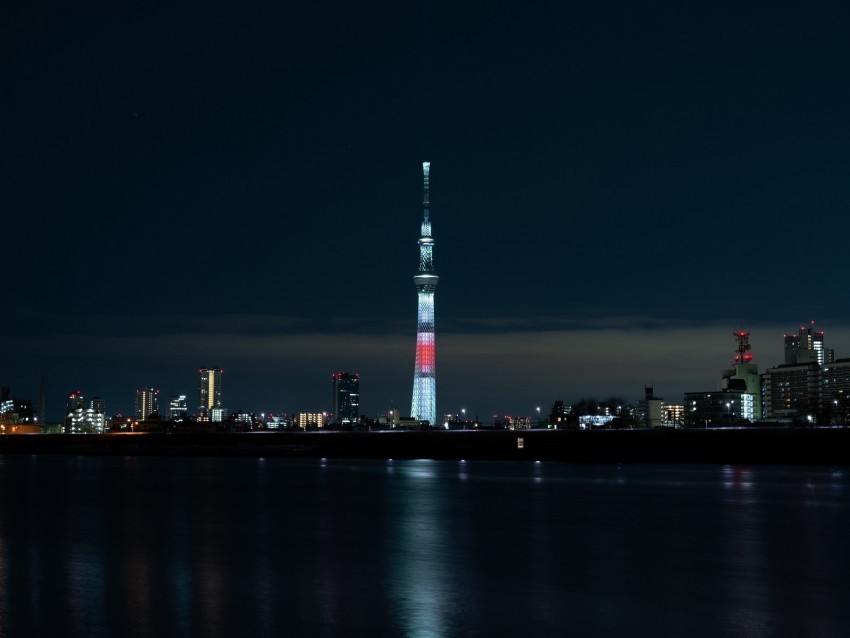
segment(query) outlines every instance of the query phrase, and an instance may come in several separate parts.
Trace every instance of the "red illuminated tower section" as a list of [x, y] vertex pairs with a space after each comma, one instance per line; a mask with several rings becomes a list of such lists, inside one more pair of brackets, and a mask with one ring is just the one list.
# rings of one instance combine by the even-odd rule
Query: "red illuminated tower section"
[[431, 233], [431, 226], [429, 210], [429, 180], [430, 162], [423, 162], [424, 185], [423, 218], [419, 242], [420, 254], [419, 272], [414, 276], [418, 299], [417, 334], [411, 416], [420, 421], [427, 421], [432, 425], [436, 423], [435, 349], [434, 298], [439, 277], [433, 273], [433, 239]]
[[737, 341], [737, 345], [734, 364], [749, 363], [752, 361], [753, 357], [751, 350], [751, 346], [748, 341], [750, 333], [744, 330], [740, 330], [733, 333]]

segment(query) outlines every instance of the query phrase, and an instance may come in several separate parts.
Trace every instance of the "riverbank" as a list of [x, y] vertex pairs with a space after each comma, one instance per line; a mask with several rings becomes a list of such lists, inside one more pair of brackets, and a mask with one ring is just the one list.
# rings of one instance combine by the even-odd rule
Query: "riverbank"
[[589, 431], [539, 430], [515, 431], [291, 432], [163, 434], [49, 435], [0, 435], [0, 454], [30, 454], [208, 456], [237, 456], [315, 458], [442, 459], [540, 461], [587, 463], [684, 463], [850, 465], [850, 429], [806, 428], [784, 429], [697, 430], [611, 430]]

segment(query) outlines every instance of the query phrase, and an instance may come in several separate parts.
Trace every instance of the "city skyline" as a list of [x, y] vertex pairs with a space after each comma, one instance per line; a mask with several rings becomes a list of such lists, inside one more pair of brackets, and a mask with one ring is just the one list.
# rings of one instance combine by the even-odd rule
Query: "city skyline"
[[7, 349], [0, 378], [18, 396], [37, 399], [42, 376], [46, 379], [50, 414], [59, 414], [70, 391], [102, 396], [121, 413], [132, 414], [135, 389], [154, 385], [163, 397], [186, 394], [194, 411], [197, 367], [213, 363], [224, 368], [227, 410], [309, 411], [328, 403], [327, 374], [354, 369], [362, 374], [362, 411], [368, 415], [409, 405], [415, 302], [410, 290], [423, 158], [440, 168], [432, 194], [438, 205], [440, 387], [437, 412], [532, 414], [552, 401], [610, 394], [637, 401], [648, 384], [669, 401], [707, 385], [730, 361], [729, 330], [748, 329], [759, 368], [783, 362], [782, 334], [814, 319], [838, 357], [850, 355], [850, 305], [841, 293], [847, 269], [838, 245], [850, 200], [850, 90], [842, 81], [849, 56], [844, 30], [850, 7], [656, 3], [650, 7], [610, 1], [603, 7], [506, 3], [485, 11], [440, 1], [417, 4], [246, 7], [228, 2], [196, 12], [180, 5], [168, 8], [22, 6], [0, 27], [10, 62], [0, 72], [7, 94], [0, 208], [4, 211], [6, 308], [0, 319]]
[[[689, 378], [675, 377], [676, 369], [660, 383], [650, 379], [632, 393], [615, 392], [612, 385], [579, 382], [563, 386], [571, 389], [522, 404], [516, 397], [529, 390], [524, 386], [499, 400], [488, 403], [489, 409], [482, 410], [473, 403], [458, 401], [437, 413], [440, 420], [446, 414], [461, 414], [487, 422], [491, 417], [509, 415], [535, 418], [539, 411], [546, 415], [555, 401], [563, 401], [568, 405], [586, 398], [603, 399], [618, 396], [635, 405], [642, 398], [646, 387], [652, 386], [659, 397], [669, 404], [681, 404], [685, 393], [718, 389], [722, 370], [738, 362], [734, 345], [723, 325], [716, 334], [683, 328], [666, 332], [657, 342], [659, 353], [654, 363], [661, 364], [665, 358], [678, 356], [677, 352], [693, 352], [708, 366], [703, 374]], [[295, 397], [285, 405], [275, 405], [266, 397], [259, 397], [255, 404], [241, 403], [238, 398], [231, 405], [226, 399], [220, 403], [227, 415], [231, 415], [238, 411], [260, 413], [291, 414], [301, 412], [333, 414], [333, 399], [327, 397], [325, 385], [329, 373], [323, 373], [321, 379], [301, 380], [303, 386], [316, 386], [301, 398]], [[96, 387], [82, 387], [70, 392], [48, 392], [48, 421], [61, 422], [68, 395], [80, 393], [106, 403], [106, 414], [132, 415], [141, 390], [129, 388], [120, 396], [114, 396], [98, 391]], [[593, 351], [601, 343], [617, 338], [623, 348], [621, 360], [614, 356], [595, 363], [631, 374], [634, 370], [628, 363], [630, 333], [619, 328], [591, 329], [581, 337], [582, 347], [572, 351], [577, 358], [590, 360]], [[773, 337], [768, 343], [755, 334], [752, 363], [756, 365], [760, 374], [787, 362], [787, 336], [797, 330], [792, 326], [775, 324], [772, 328]], [[835, 360], [850, 358], [850, 349], [846, 348], [848, 334], [844, 334], [837, 349], [832, 333], [814, 320], [797, 328], [801, 333], [815, 329], [823, 336], [822, 345], [835, 352]], [[359, 413], [372, 418], [387, 414], [390, 410], [399, 411], [406, 417], [404, 407], [394, 400], [384, 404], [367, 394], [366, 405]], [[4, 383], [16, 398], [30, 400], [36, 407], [40, 396], [37, 390], [31, 393], [21, 390], [26, 384]], [[221, 385], [224, 368], [195, 368], [182, 373], [187, 378], [196, 375], [189, 385], [198, 383], [198, 371], [216, 370], [217, 396], [222, 396]], [[237, 397], [245, 396], [244, 384], [237, 378], [232, 379], [237, 387]], [[542, 353], [539, 360], [542, 367], [557, 364]], [[161, 393], [170, 399], [180, 397], [179, 388]], [[474, 344], [454, 344], [458, 350], [474, 351]], [[707, 348], [718, 347], [719, 351], [697, 351], [695, 341]], [[352, 373], [357, 380], [357, 399], [361, 399], [359, 387], [362, 374]], [[457, 377], [456, 366], [451, 366], [449, 376], [453, 383]], [[452, 399], [459, 395], [453, 384], [449, 390]], [[504, 392], [511, 392], [512, 382], [500, 388]], [[394, 335], [395, 342], [404, 342], [404, 335]], [[188, 409], [188, 415], [200, 414], [197, 409]], [[349, 373], [331, 373], [332, 377]]]

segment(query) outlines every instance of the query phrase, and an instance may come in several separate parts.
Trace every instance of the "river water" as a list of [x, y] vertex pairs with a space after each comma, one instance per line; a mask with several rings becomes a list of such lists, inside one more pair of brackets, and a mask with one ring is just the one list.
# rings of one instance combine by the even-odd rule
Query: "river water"
[[850, 493], [846, 468], [691, 465], [577, 465], [553, 463], [323, 460], [9, 455], [0, 458], [0, 636], [228, 637], [233, 636], [737, 636], [850, 636]]

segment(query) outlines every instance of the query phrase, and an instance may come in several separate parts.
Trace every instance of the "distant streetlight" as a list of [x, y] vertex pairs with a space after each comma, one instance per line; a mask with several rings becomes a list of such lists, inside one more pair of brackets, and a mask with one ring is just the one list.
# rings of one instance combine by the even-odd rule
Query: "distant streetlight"
[[537, 418], [537, 422], [538, 428], [540, 425], [540, 412], [541, 408], [538, 406], [536, 409], [538, 417]]

